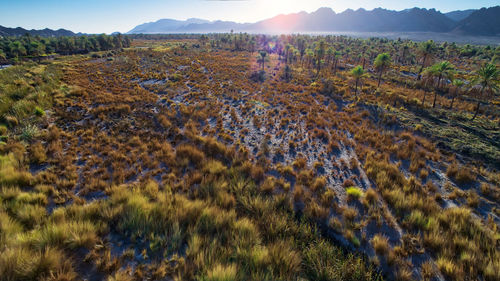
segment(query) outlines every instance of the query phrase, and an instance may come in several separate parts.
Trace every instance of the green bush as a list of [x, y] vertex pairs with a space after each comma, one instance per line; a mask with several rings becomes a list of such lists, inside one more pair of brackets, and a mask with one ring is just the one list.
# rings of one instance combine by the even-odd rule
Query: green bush
[[34, 126], [36, 125], [29, 124], [22, 128], [21, 135], [21, 139], [27, 142], [31, 142], [39, 133], [38, 127]]
[[45, 111], [41, 108], [37, 106], [36, 108], [35, 106], [35, 115], [39, 116], [40, 117], [45, 115]]
[[360, 188], [353, 186], [346, 188], [346, 192], [349, 198], [356, 199], [356, 200], [362, 197], [363, 196], [363, 192]]
[[8, 130], [6, 126], [2, 125], [0, 125], [0, 136], [2, 136], [6, 135]]

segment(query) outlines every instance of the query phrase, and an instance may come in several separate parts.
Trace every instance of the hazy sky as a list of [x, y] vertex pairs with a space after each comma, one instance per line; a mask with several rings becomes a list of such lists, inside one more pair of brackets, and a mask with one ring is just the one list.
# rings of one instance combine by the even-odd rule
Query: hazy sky
[[414, 7], [435, 8], [443, 12], [500, 5], [498, 0], [377, 0], [217, 0], [57, 0], [0, 0], [0, 26], [34, 28], [38, 29], [47, 27], [52, 29], [65, 28], [77, 32], [96, 33], [127, 32], [140, 23], [155, 21], [162, 18], [185, 19], [194, 17], [212, 20], [218, 19], [242, 22], [253, 22], [274, 16], [281, 13], [290, 13], [302, 11], [310, 12], [322, 7], [330, 7], [337, 12], [341, 12], [349, 8], [356, 9], [360, 8], [371, 9], [378, 7], [399, 10]]

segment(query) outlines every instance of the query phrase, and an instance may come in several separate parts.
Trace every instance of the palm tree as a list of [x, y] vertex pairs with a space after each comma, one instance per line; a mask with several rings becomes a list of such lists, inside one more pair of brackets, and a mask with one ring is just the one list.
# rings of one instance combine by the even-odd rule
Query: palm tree
[[329, 65], [332, 63], [332, 59], [333, 59], [335, 53], [335, 49], [334, 48], [330, 46], [326, 51], [326, 57], [327, 59], [326, 64]]
[[289, 44], [286, 44], [285, 49], [285, 64], [288, 64], [288, 62], [290, 55], [290, 51], [292, 48], [293, 47]]
[[282, 43], [283, 42], [277, 41], [275, 44], [274, 50], [275, 48], [277, 55], [278, 53], [278, 61], [281, 61], [282, 60], [282, 56], [284, 56], [284, 47]]
[[313, 62], [314, 58], [314, 54], [313, 50], [312, 50], [308, 48], [306, 48], [304, 56], [305, 54], [306, 66], [307, 68], [311, 66], [309, 65]]
[[361, 78], [365, 75], [365, 71], [362, 67], [358, 65], [359, 66], [357, 66], [351, 70], [351, 74], [355, 79], [356, 84], [355, 85], [355, 93], [357, 94], [358, 85]]
[[44, 54], [45, 54], [45, 47], [41, 42], [33, 41], [28, 46], [28, 54], [31, 56], [38, 57]]
[[9, 44], [9, 48], [11, 57], [18, 58], [21, 56], [25, 56], [27, 53], [27, 52], [26, 48], [22, 45], [20, 41], [14, 41]]
[[334, 54], [334, 61], [335, 59], [334, 63], [333, 68], [334, 73], [336, 73], [338, 62], [340, 58], [342, 55], [343, 54], [339, 51], [335, 51]]
[[297, 40], [297, 49], [299, 50], [300, 54], [301, 63], [302, 65], [302, 60], [305, 53], [306, 47], [306, 43], [304, 38], [303, 37], [299, 37]]
[[382, 53], [378, 55], [375, 60], [374, 65], [379, 74], [378, 81], [378, 87], [380, 87], [381, 80], [383, 72], [391, 65], [391, 58], [389, 54], [387, 53]]
[[204, 46], [205, 46], [209, 40], [209, 37], [206, 35], [204, 34], [200, 36], [199, 40], [203, 47]]
[[324, 40], [321, 40], [316, 48], [314, 53], [317, 69], [317, 75], [319, 75], [321, 68], [321, 62], [323, 59], [325, 54], [326, 48], [326, 44]]
[[362, 59], [363, 63], [362, 65], [363, 69], [365, 68], [367, 59], [368, 57], [366, 53], [364, 52], [360, 55], [360, 59]]
[[[427, 88], [428, 84], [433, 82], [432, 80], [434, 77], [432, 73], [430, 72], [430, 68], [426, 68], [422, 73], [423, 78], [424, 76], [424, 81]], [[428, 92], [427, 90], [424, 90], [424, 95], [422, 101], [422, 106], [426, 105], [425, 104], [426, 97]]]
[[344, 62], [346, 65], [349, 59], [350, 53], [352, 52], [351, 48], [346, 48], [344, 51], [345, 56], [345, 60]]
[[253, 54], [256, 48], [257, 44], [255, 37], [251, 36], [253, 37], [251, 38], [248, 44], [249, 50], [251, 53], [252, 54]]
[[[437, 87], [438, 91], [440, 88], [442, 79], [445, 78], [451, 79], [455, 72], [455, 66], [449, 62], [447, 61], [444, 61], [437, 63], [432, 66], [427, 70], [429, 74], [433, 77], [437, 77], [438, 78]], [[437, 91], [435, 91], [434, 99], [433, 104], [433, 108], [435, 108], [437, 96]]]
[[430, 56], [432, 56], [436, 49], [437, 48], [433, 40], [429, 40], [420, 44], [419, 49], [419, 51], [423, 57], [422, 64], [418, 74], [418, 80], [422, 79], [421, 78], [421, 74], [426, 64], [427, 60]]
[[406, 57], [408, 53], [409, 49], [409, 46], [406, 44], [405, 44], [402, 49], [402, 54], [400, 60], [400, 61], [402, 64], [406, 64]]
[[265, 63], [267, 59], [267, 52], [265, 51], [261, 51], [260, 50], [259, 55], [257, 59], [259, 64], [260, 63], [262, 67], [262, 71], [264, 71], [265, 65]]
[[293, 51], [292, 55], [291, 62], [297, 61], [300, 56], [300, 51], [298, 49], [294, 48]]
[[452, 84], [455, 88], [453, 95], [452, 93], [452, 98], [449, 109], [451, 110], [453, 108], [453, 104], [455, 99], [458, 95], [459, 89], [466, 83], [462, 80], [456, 79], [454, 79], [452, 83]]
[[473, 80], [472, 85], [480, 86], [480, 91], [479, 96], [477, 100], [477, 105], [474, 116], [471, 120], [472, 121], [475, 119], [479, 111], [480, 106], [482, 97], [485, 92], [492, 94], [499, 92], [499, 84], [498, 86], [500, 75], [500, 71], [494, 64], [487, 63], [479, 69], [476, 74], [478, 76]]

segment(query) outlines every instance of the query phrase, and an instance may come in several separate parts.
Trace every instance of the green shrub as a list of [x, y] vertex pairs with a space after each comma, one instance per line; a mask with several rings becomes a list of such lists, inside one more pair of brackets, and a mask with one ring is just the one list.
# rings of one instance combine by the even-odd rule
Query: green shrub
[[16, 163], [18, 163], [16, 158], [12, 153], [7, 155], [0, 155], [0, 184], [6, 186], [29, 186], [33, 180], [33, 176], [28, 172], [19, 170]]
[[411, 226], [419, 229], [423, 229], [427, 226], [428, 220], [422, 212], [418, 210], [413, 210], [406, 220]]
[[41, 117], [45, 115], [45, 111], [41, 108], [37, 106], [36, 108], [35, 106], [35, 115]]
[[344, 234], [345, 238], [351, 242], [355, 247], [359, 247], [361, 243], [355, 234], [352, 230], [347, 230]]
[[2, 125], [0, 125], [0, 136], [2, 136], [6, 135], [8, 130], [6, 126]]
[[348, 196], [348, 198], [357, 200], [361, 197], [363, 196], [363, 192], [360, 188], [353, 186], [346, 188], [346, 192]]
[[21, 135], [21, 139], [27, 142], [31, 142], [39, 133], [38, 127], [34, 126], [36, 125], [28, 124], [22, 128]]

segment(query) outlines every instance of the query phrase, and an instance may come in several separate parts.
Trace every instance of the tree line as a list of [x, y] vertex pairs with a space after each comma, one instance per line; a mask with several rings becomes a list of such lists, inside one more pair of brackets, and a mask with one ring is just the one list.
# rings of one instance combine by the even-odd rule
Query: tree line
[[[383, 74], [389, 71], [392, 65], [396, 65], [400, 67], [414, 67], [414, 72], [407, 72], [415, 77], [418, 86], [426, 92], [433, 92], [432, 108], [436, 108], [437, 95], [448, 95], [451, 99], [448, 109], [452, 109], [456, 98], [466, 96], [476, 103], [472, 120], [477, 117], [481, 104], [486, 102], [500, 92], [499, 80], [500, 76], [500, 47], [463, 45], [458, 45], [454, 43], [446, 43], [438, 44], [431, 40], [419, 43], [408, 40], [391, 40], [375, 38], [365, 39], [358, 39], [341, 36], [325, 36], [319, 37], [303, 35], [291, 35], [271, 36], [261, 35], [253, 36], [225, 34], [211, 37], [212, 47], [223, 46], [237, 50], [237, 43], [240, 38], [244, 39], [242, 45], [249, 51], [258, 50], [257, 60], [264, 73], [264, 66], [268, 60], [268, 54], [273, 53], [277, 54], [279, 59], [285, 63], [284, 78], [289, 81], [291, 73], [289, 65], [293, 64], [297, 67], [314, 69], [316, 79], [320, 76], [321, 71], [328, 68], [333, 75], [340, 69], [349, 69], [355, 83], [355, 93], [358, 94], [358, 87], [362, 80], [370, 71], [376, 75], [377, 87], [381, 85], [383, 78]], [[473, 60], [479, 62], [469, 74], [459, 70], [449, 59], [459, 63], [463, 60]], [[201, 36], [200, 41], [210, 41], [210, 38]], [[426, 95], [424, 95], [421, 105], [425, 104]], [[260, 78], [255, 80], [263, 80], [263, 73]], [[339, 66], [342, 60], [344, 66]]]
[[95, 35], [52, 37], [48, 38], [27, 34], [20, 37], [0, 37], [0, 61], [4, 60], [13, 61], [25, 58], [37, 58], [45, 55], [56, 54], [66, 55], [75, 54], [83, 54], [96, 51], [104, 51], [129, 47], [131, 43], [131, 39], [127, 36], [119, 34], [115, 35]]

